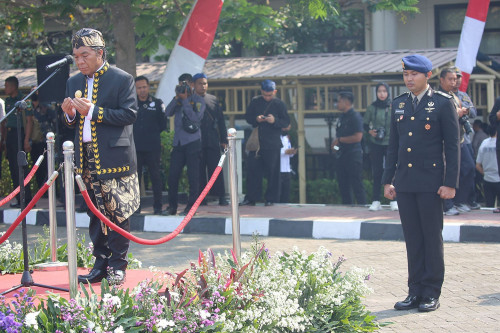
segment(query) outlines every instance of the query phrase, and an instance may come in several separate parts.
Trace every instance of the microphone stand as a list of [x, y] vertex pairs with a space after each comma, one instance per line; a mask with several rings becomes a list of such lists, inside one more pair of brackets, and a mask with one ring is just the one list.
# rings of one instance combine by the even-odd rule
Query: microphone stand
[[[16, 102], [14, 107], [0, 120], [0, 123], [6, 120], [11, 113], [17, 110], [17, 136], [18, 150], [17, 159], [19, 176], [20, 198], [20, 208], [22, 212], [26, 206], [25, 198], [24, 173], [24, 168], [28, 165], [25, 151], [23, 151], [22, 141], [22, 113], [27, 107], [26, 100], [31, 97], [34, 93], [57, 73], [61, 67], [56, 67], [58, 68], [39, 85], [20, 101]], [[35, 283], [31, 275], [29, 268], [29, 255], [27, 237], [26, 216], [22, 221], [22, 236], [23, 258], [23, 262], [24, 268], [20, 284], [13, 287], [1, 293], [0, 295], [4, 295], [23, 287], [27, 287], [36, 286], [48, 289], [53, 289], [61, 291], [69, 291], [69, 289]]]

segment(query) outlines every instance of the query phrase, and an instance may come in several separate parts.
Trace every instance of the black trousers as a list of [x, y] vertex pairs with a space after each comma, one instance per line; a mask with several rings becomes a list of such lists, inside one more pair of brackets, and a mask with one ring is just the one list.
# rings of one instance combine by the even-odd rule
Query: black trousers
[[[6, 156], [8, 160], [9, 164], [9, 169], [11, 174], [11, 178], [13, 183], [13, 189], [16, 189], [19, 185], [19, 168], [17, 158], [18, 150], [19, 152], [17, 141], [17, 128], [8, 128], [6, 140]], [[28, 184], [25, 188], [25, 201], [27, 205], [32, 199], [30, 187]], [[24, 167], [24, 179], [28, 174], [28, 168]], [[24, 130], [22, 130], [21, 135], [22, 139], [21, 142], [24, 142]], [[20, 196], [19, 193], [16, 197], [17, 201], [20, 202]], [[38, 169], [37, 173], [41, 171]], [[24, 150], [24, 147], [21, 148]]]
[[290, 202], [289, 198], [290, 194], [290, 190], [291, 172], [280, 172], [280, 203], [286, 203]]
[[362, 150], [355, 150], [357, 151], [342, 152], [341, 156], [337, 160], [337, 179], [343, 204], [352, 204], [353, 202], [351, 192], [351, 188], [358, 204], [366, 204], [366, 196], [364, 186], [362, 182]]
[[380, 201], [381, 195], [381, 188], [382, 186], [381, 181], [383, 173], [384, 167], [384, 160], [386, 156], [387, 152], [387, 147], [389, 146], [370, 143], [369, 149], [370, 147], [369, 155], [371, 163], [373, 182], [372, 201]]
[[[200, 166], [200, 176], [199, 180], [200, 185], [199, 192], [201, 193], [205, 187], [208, 181], [211, 177], [219, 162], [221, 156], [220, 149], [216, 149], [209, 147], [205, 147], [201, 149]], [[210, 194], [218, 196], [219, 198], [225, 196], [225, 190], [223, 173], [221, 172], [212, 187]]]
[[188, 210], [194, 203], [199, 195], [199, 174], [200, 160], [201, 144], [200, 139], [182, 146], [174, 146], [171, 154], [170, 167], [168, 179], [168, 195], [169, 207], [172, 209], [177, 209], [178, 203], [178, 188], [179, 180], [181, 177], [184, 166], [186, 166], [189, 185], [189, 194], [187, 206]]
[[142, 181], [142, 177], [143, 166], [146, 165], [149, 173], [152, 185], [153, 195], [153, 207], [155, 211], [162, 209], [162, 190], [163, 186], [161, 178], [160, 169], [160, 152], [152, 151], [137, 151], [137, 166], [139, 181], [140, 182]]
[[263, 177], [265, 176], [267, 180], [267, 187], [265, 195], [265, 200], [271, 202], [279, 202], [280, 172], [280, 148], [276, 149], [259, 149], [257, 156], [255, 152], [249, 152], [247, 163], [248, 163], [246, 184], [247, 190], [246, 199], [250, 201], [260, 201], [262, 194], [262, 185]]
[[486, 207], [495, 207], [495, 200], [498, 200], [499, 205], [500, 203], [500, 183], [496, 183], [484, 181], [483, 183], [484, 185], [484, 191]]
[[[105, 270], [109, 267], [116, 271], [117, 270], [126, 270], [128, 262], [127, 259], [127, 254], [129, 247], [129, 240], [118, 233], [119, 232], [111, 231], [108, 227], [107, 235], [103, 233], [100, 220], [88, 209], [88, 214], [90, 218], [89, 229], [89, 235], [93, 244], [93, 254], [95, 258], [94, 268], [98, 269]], [[122, 223], [117, 223], [118, 226], [127, 231], [130, 231], [129, 219], [125, 219]], [[94, 204], [96, 204], [92, 189], [88, 192]]]
[[[48, 178], [47, 162], [47, 158], [44, 158], [39, 167], [35, 175], [38, 186], [38, 188], [41, 188], [47, 180]], [[32, 158], [33, 163], [35, 163], [39, 156], [43, 154], [46, 147], [46, 143], [42, 141], [43, 142], [32, 142], [31, 158]]]
[[442, 199], [435, 193], [428, 192], [420, 193], [413, 193], [397, 192], [397, 201], [406, 244], [408, 265], [408, 280], [409, 294], [411, 295], [436, 298], [440, 296], [445, 273], [443, 242], [442, 234], [443, 224], [443, 208]]

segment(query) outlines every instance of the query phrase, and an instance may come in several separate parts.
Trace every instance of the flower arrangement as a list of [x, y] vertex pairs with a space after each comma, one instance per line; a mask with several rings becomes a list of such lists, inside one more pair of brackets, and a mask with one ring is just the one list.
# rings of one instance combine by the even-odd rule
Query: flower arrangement
[[[4, 243], [0, 244], [0, 275], [12, 273], [22, 273], [24, 269], [23, 264], [24, 255], [22, 249], [22, 245], [16, 242], [11, 242], [7, 239]], [[41, 263], [48, 262], [51, 258], [49, 239], [50, 239], [48, 226], [43, 226], [43, 235], [38, 234], [32, 248], [29, 253], [29, 265], [32, 266]], [[89, 268], [93, 267], [94, 259], [92, 254], [93, 246], [92, 242], [86, 243], [85, 235], [77, 235], [77, 266], [82, 267]], [[57, 247], [57, 259], [62, 262], [67, 261], [67, 244], [65, 243]], [[129, 253], [128, 258], [129, 263], [128, 266], [131, 269], [141, 268], [142, 263]], [[1, 237], [4, 233], [0, 233]]]
[[377, 330], [380, 326], [361, 303], [362, 298], [372, 291], [366, 283], [372, 271], [355, 268], [342, 273], [340, 269], [345, 257], [332, 262], [332, 254], [323, 247], [310, 255], [296, 248], [287, 253], [276, 252], [272, 257], [264, 246], [256, 245], [238, 259], [233, 253], [217, 254], [210, 250], [199, 253], [198, 264], [192, 263], [190, 268], [176, 274], [158, 272], [154, 280], [142, 282], [132, 290], [108, 286], [105, 279], [102, 283], [101, 294], [97, 295], [89, 285], [88, 290], [82, 285], [82, 292], [76, 299], [66, 300], [53, 293], [36, 307], [32, 304], [30, 292], [18, 296], [19, 300], [10, 304], [0, 301], [0, 331], [7, 332], [120, 332], [298, 332], [369, 332]]

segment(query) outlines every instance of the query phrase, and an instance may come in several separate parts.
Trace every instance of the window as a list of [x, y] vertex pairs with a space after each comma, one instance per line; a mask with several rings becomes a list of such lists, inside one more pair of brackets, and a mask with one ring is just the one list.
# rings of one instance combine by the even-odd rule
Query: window
[[[446, 5], [435, 5], [435, 12], [436, 47], [458, 47], [461, 32], [467, 8], [467, 3], [462, 4]], [[490, 3], [487, 19], [485, 26], [479, 51], [489, 55], [500, 55], [500, 43], [497, 42], [500, 40], [500, 1]]]

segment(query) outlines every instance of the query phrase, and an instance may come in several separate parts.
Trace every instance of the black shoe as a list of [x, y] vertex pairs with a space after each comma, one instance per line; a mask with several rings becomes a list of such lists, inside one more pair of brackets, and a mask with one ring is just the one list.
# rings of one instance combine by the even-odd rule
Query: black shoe
[[160, 209], [154, 209], [154, 213], [152, 214], [157, 215], [161, 215], [162, 214], [162, 210]]
[[11, 203], [10, 206], [12, 208], [20, 208], [20, 203]]
[[90, 283], [94, 283], [99, 282], [107, 276], [107, 272], [105, 270], [95, 269], [93, 268], [88, 275], [79, 275], [78, 278], [78, 283], [83, 283], [85, 284]]
[[108, 275], [106, 278], [108, 282], [109, 285], [120, 285], [124, 283], [125, 282], [126, 274], [124, 270], [116, 270], [111, 274], [113, 275]]
[[437, 310], [440, 306], [439, 298], [427, 297], [423, 297], [418, 307], [418, 311], [421, 312], [429, 312]]
[[270, 201], [266, 201], [265, 204], [265, 206], [273, 206], [274, 204], [274, 203]]
[[244, 205], [250, 206], [254, 206], [256, 205], [255, 201], [251, 201], [247, 199], [246, 199], [242, 202], [238, 204], [241, 206], [246, 206]]
[[481, 208], [480, 204], [476, 203], [478, 202], [474, 202], [468, 206], [470, 207], [469, 208], [472, 210], [479, 210]]
[[228, 206], [229, 204], [229, 202], [223, 197], [222, 196], [219, 200], [219, 206]]
[[418, 308], [421, 300], [420, 296], [416, 296], [408, 295], [406, 299], [402, 301], [397, 302], [393, 307], [397, 310], [408, 310], [416, 308]]
[[168, 216], [172, 215], [176, 215], [177, 211], [177, 210], [173, 208], [167, 207], [167, 209], [161, 212], [161, 215]]
[[[182, 216], [186, 216], [189, 212], [191, 208], [192, 207], [187, 207], [178, 215]], [[194, 216], [196, 213], [196, 212], [192, 215]]]

